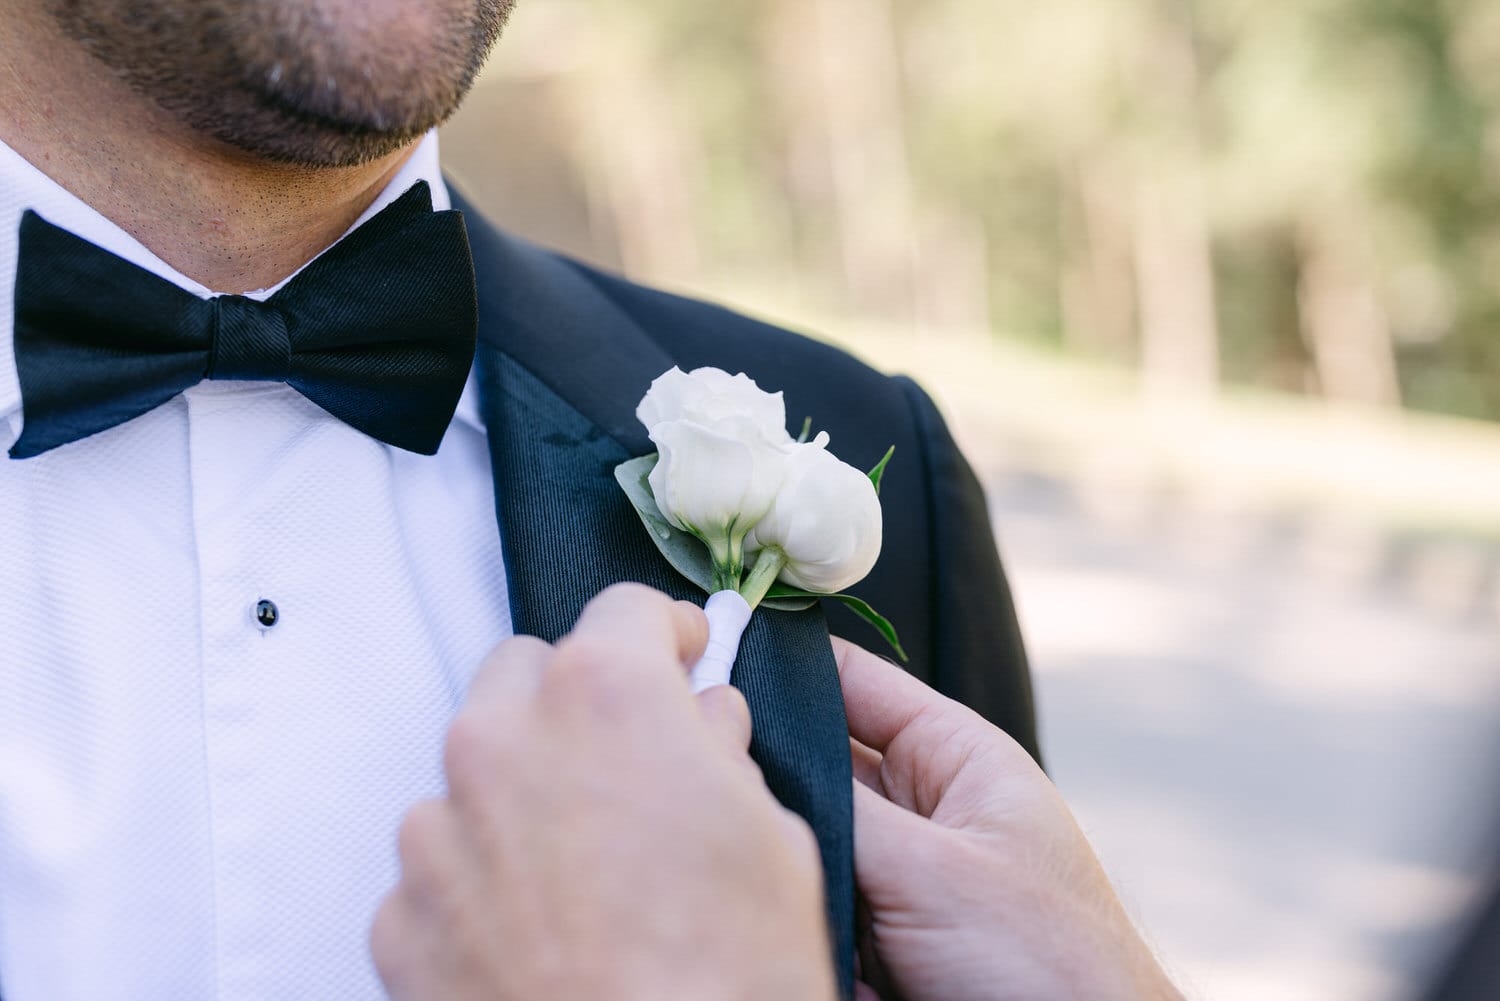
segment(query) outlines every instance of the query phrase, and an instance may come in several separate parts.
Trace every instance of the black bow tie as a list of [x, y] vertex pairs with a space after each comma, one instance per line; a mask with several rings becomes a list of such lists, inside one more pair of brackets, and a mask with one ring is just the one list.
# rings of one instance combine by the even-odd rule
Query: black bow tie
[[417, 185], [315, 260], [265, 303], [230, 294], [204, 300], [26, 211], [22, 220], [15, 292], [14, 346], [24, 409], [23, 433], [9, 452], [14, 459], [31, 457], [138, 417], [204, 379], [283, 381], [331, 414], [368, 435], [415, 453], [434, 454], [453, 415], [473, 360], [477, 311], [473, 267], [462, 216], [456, 211], [433, 212], [426, 182]]

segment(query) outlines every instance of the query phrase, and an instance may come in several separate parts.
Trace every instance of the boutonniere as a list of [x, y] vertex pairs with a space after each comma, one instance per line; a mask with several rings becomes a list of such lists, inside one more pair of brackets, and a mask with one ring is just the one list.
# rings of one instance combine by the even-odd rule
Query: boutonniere
[[861, 599], [842, 592], [868, 575], [879, 554], [882, 538], [879, 486], [893, 447], [868, 474], [844, 463], [829, 451], [826, 431], [810, 439], [810, 418], [795, 440], [787, 430], [783, 394], [763, 392], [748, 376], [705, 367], [686, 373], [674, 367], [654, 381], [635, 412], [659, 451], [618, 465], [614, 474], [659, 550], [675, 569], [710, 595], [705, 607], [710, 627], [709, 650], [693, 671], [694, 690], [728, 682], [739, 641], [755, 607], [801, 611], [823, 597], [839, 600], [876, 627], [904, 661], [906, 657], [892, 625]]

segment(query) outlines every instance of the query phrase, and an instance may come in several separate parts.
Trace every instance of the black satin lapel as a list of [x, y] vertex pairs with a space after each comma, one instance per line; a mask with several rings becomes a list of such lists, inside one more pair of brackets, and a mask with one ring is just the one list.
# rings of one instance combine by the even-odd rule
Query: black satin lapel
[[[659, 555], [613, 477], [614, 466], [635, 455], [516, 360], [488, 345], [482, 335], [478, 360], [482, 407], [489, 433], [514, 630], [554, 641], [572, 628], [587, 601], [612, 583], [635, 580], [677, 597], [701, 602], [705, 598]], [[757, 612], [743, 642], [733, 680], [746, 696], [754, 723], [751, 749], [777, 799], [806, 818], [818, 836], [825, 871], [828, 906], [838, 972], [846, 997], [852, 993], [854, 925], [852, 845], [852, 780], [842, 699], [823, 614], [817, 608], [801, 613]]]
[[607, 585], [636, 580], [683, 599], [702, 597], [660, 557], [614, 479], [613, 468], [630, 456], [622, 446], [513, 359], [482, 344], [479, 356], [480, 387], [496, 480], [496, 508], [502, 536], [515, 631], [554, 641], [570, 630], [587, 602]]
[[757, 610], [743, 640], [731, 681], [745, 695], [753, 723], [751, 751], [776, 799], [808, 821], [816, 834], [825, 875], [825, 894], [835, 967], [842, 997], [853, 997], [855, 941], [852, 770], [842, 694], [823, 611], [817, 606], [801, 614]]

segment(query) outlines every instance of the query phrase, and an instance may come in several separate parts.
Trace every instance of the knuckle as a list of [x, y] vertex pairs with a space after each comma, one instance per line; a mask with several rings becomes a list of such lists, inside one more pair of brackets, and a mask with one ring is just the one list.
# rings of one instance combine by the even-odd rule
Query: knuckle
[[632, 658], [623, 654], [619, 646], [593, 635], [568, 637], [560, 642], [548, 678], [553, 687], [559, 687], [573, 698], [613, 700], [629, 687]]
[[591, 635], [572, 634], [559, 641], [551, 668], [553, 674], [587, 673], [605, 670], [615, 661], [619, 647], [603, 638]]
[[802, 816], [790, 811], [785, 811], [787, 837], [793, 848], [806, 861], [817, 865], [821, 860], [820, 848], [816, 833], [808, 822]]
[[397, 838], [398, 855], [406, 872], [413, 876], [419, 876], [429, 871], [431, 862], [443, 854], [447, 827], [446, 804], [440, 800], [425, 800], [418, 803], [409, 810], [398, 827]]
[[719, 685], [699, 694], [700, 703], [711, 719], [743, 746], [748, 743], [752, 730], [752, 721], [747, 700], [741, 691], [729, 685]]
[[538, 637], [522, 634], [517, 634], [506, 638], [494, 647], [485, 660], [486, 666], [501, 666], [513, 660], [529, 658], [539, 653], [544, 654], [551, 649], [550, 645]]
[[763, 771], [759, 764], [747, 752], [739, 755], [736, 760], [736, 764], [740, 771], [756, 788], [764, 789], [769, 793], [769, 787]]
[[652, 604], [667, 604], [670, 600], [664, 594], [644, 584], [626, 581], [612, 584], [599, 593], [599, 597], [610, 602]]
[[535, 658], [543, 661], [552, 654], [552, 645], [539, 637], [528, 635], [517, 635], [509, 638], [510, 653], [520, 659]]
[[584, 625], [584, 632], [608, 623], [617, 625], [623, 622], [656, 624], [658, 628], [674, 620], [676, 602], [665, 594], [649, 586], [634, 582], [622, 582], [611, 585], [597, 595], [589, 604], [591, 609], [602, 614], [591, 616], [587, 612], [581, 621]]
[[519, 675], [524, 677], [546, 663], [551, 654], [551, 646], [541, 639], [532, 636], [518, 635], [508, 638], [492, 648], [480, 664], [470, 681], [467, 701], [469, 705], [484, 704], [489, 711], [499, 711], [508, 700], [498, 693], [509, 693], [514, 698], [517, 686], [505, 683]]
[[483, 714], [466, 709], [456, 716], [446, 735], [443, 751], [444, 770], [451, 785], [466, 786], [483, 780], [485, 776], [491, 774], [503, 755], [503, 729]]
[[491, 674], [505, 669], [505, 665], [527, 646], [527, 641], [534, 638], [521, 635], [513, 635], [502, 640], [485, 655], [475, 676], [476, 681], [483, 675]]

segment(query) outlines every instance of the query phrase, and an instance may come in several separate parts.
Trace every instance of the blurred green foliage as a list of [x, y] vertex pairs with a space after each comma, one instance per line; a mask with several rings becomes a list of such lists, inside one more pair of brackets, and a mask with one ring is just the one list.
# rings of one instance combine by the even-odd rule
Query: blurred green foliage
[[1211, 394], [1222, 382], [1255, 385], [1379, 406], [1404, 406], [1500, 420], [1500, 5], [1473, 0], [743, 0], [640, 0], [623, 8], [600, 0], [532, 0], [552, 9], [531, 42], [578, 48], [579, 61], [564, 84], [593, 116], [623, 120], [579, 145], [582, 172], [622, 173], [618, 153], [637, 161], [636, 179], [591, 185], [627, 268], [638, 274], [692, 282], [694, 270], [759, 272], [857, 313], [909, 319], [917, 332], [978, 327], [1137, 367], [1164, 393]]

